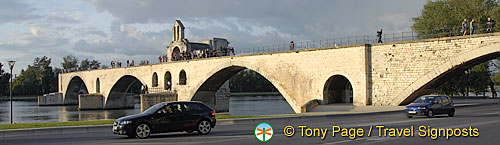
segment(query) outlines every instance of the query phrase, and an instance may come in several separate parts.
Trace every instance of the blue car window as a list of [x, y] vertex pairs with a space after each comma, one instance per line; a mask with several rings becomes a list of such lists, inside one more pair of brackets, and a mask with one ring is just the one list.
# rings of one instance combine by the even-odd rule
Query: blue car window
[[434, 101], [435, 97], [433, 96], [422, 96], [420, 97], [413, 102], [416, 103], [432, 103], [430, 102]]
[[437, 104], [443, 103], [441, 101], [441, 97], [436, 97], [434, 102]]

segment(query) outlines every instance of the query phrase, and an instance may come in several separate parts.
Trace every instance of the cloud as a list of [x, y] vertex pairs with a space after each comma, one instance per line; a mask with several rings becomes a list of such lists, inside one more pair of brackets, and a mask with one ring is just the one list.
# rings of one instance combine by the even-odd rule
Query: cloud
[[[281, 0], [274, 1], [262, 0], [245, 1], [223, 0], [208, 1], [202, 0], [179, 1], [159, 0], [140, 1], [130, 0], [90, 0], [89, 2], [95, 6], [98, 11], [107, 12], [118, 18], [121, 23], [166, 23], [171, 22], [176, 19], [181, 19], [183, 22], [193, 20], [188, 26], [185, 22], [186, 27], [196, 33], [202, 29], [211, 29], [213, 34], [229, 33], [226, 31], [235, 31], [246, 32], [242, 37], [248, 37], [248, 42], [253, 42], [252, 37], [260, 36], [275, 33], [279, 38], [292, 39], [313, 40], [356, 35], [365, 35], [374, 33], [373, 31], [382, 28], [389, 31], [399, 29], [409, 30], [411, 23], [407, 21], [413, 16], [417, 16], [425, 0], [404, 0], [400, 1], [386, 0], [375, 1], [367, 0], [354, 1], [342, 0], [335, 1], [321, 0], [315, 1], [289, 0], [285, 1]], [[396, 19], [391, 20], [387, 23], [388, 18], [394, 18], [389, 14], [396, 14]], [[214, 29], [216, 26], [223, 29]], [[120, 5], [116, 5], [119, 1]], [[227, 38], [231, 41], [232, 38]]]
[[5, 23], [18, 23], [23, 21], [38, 18], [41, 16], [32, 13], [36, 10], [31, 6], [31, 5], [17, 1], [9, 0], [4, 0], [0, 1], [0, 24]]
[[152, 32], [141, 32], [137, 30], [134, 26], [123, 24], [119, 24], [118, 22], [114, 22], [111, 27], [111, 38], [107, 39], [81, 39], [76, 42], [73, 48], [76, 51], [80, 51], [94, 53], [99, 53], [120, 54], [129, 56], [138, 55], [156, 55], [160, 53], [165, 50], [169, 39], [167, 38], [171, 33], [170, 31]]
[[32, 62], [33, 58], [42, 55], [52, 56], [55, 65], [59, 65], [62, 56], [72, 54], [81, 57], [93, 56], [96, 60], [104, 61], [130, 59], [155, 59], [158, 54], [165, 53], [165, 49], [171, 40], [171, 28], [174, 20], [181, 19], [186, 28], [186, 37], [192, 42], [198, 42], [216, 37], [227, 38], [235, 48], [259, 47], [264, 45], [283, 44], [292, 41], [329, 39], [340, 37], [362, 35], [375, 35], [376, 30], [383, 28], [385, 33], [409, 30], [412, 23], [410, 18], [417, 16], [426, 0], [334, 0], [317, 0], [313, 1], [295, 0], [256, 0], [250, 1], [216, 0], [211, 1], [201, 0], [189, 0], [185, 1], [171, 0], [149, 0], [145, 1], [129, 0], [84, 0], [76, 2], [56, 1], [31, 1], [27, 3], [20, 1], [7, 0], [0, 2], [0, 29], [0, 33], [0, 49], [2, 56], [19, 58], [20, 62]]
[[9, 38], [9, 41], [5, 42], [0, 42], [0, 50], [8, 50], [15, 49], [21, 51], [28, 52], [42, 49], [47, 48], [58, 47], [69, 43], [69, 39], [65, 37], [65, 33], [60, 30], [65, 28], [59, 27], [56, 28], [49, 25], [41, 25], [39, 26], [32, 26], [28, 28], [25, 32], [15, 31], [10, 31], [9, 33], [12, 37]]
[[107, 37], [107, 34], [105, 32], [95, 29], [97, 28], [89, 27], [85, 27], [81, 28], [76, 28], [72, 30], [73, 35], [77, 37], [94, 36]]

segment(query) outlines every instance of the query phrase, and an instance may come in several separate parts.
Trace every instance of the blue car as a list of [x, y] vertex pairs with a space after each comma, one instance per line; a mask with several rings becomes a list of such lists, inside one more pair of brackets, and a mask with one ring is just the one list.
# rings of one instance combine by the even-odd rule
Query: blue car
[[430, 118], [434, 116], [435, 115], [443, 114], [447, 114], [449, 117], [453, 117], [455, 113], [455, 108], [453, 104], [453, 102], [450, 97], [446, 96], [421, 96], [414, 101], [410, 104], [406, 106], [405, 113], [408, 118], [412, 118], [414, 116], [426, 116]]

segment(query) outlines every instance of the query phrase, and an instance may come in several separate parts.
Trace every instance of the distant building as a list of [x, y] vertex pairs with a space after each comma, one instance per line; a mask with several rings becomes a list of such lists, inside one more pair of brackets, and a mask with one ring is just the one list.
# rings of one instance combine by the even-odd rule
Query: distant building
[[180, 20], [176, 20], [172, 29], [172, 40], [169, 46], [167, 46], [167, 53], [170, 60], [171, 58], [169, 57], [174, 56], [179, 56], [181, 52], [189, 52], [192, 50], [203, 50], [208, 48], [209, 49], [216, 49], [217, 55], [222, 55], [222, 49], [228, 47], [229, 43], [230, 42], [223, 38], [214, 38], [211, 40], [207, 40], [200, 42], [189, 42], [189, 40], [185, 38], [185, 37], [184, 33], [185, 29], [184, 25], [182, 24]]

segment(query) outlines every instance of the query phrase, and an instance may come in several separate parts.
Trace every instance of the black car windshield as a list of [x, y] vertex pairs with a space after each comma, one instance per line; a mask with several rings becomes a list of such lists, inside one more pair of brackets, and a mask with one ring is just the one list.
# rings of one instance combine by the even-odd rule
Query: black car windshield
[[414, 101], [412, 102], [415, 103], [431, 103], [434, 99], [436, 97], [432, 96], [422, 96], [420, 97]]
[[164, 103], [161, 103], [157, 104], [144, 111], [143, 113], [147, 114], [151, 114], [154, 113], [162, 107], [164, 106]]

